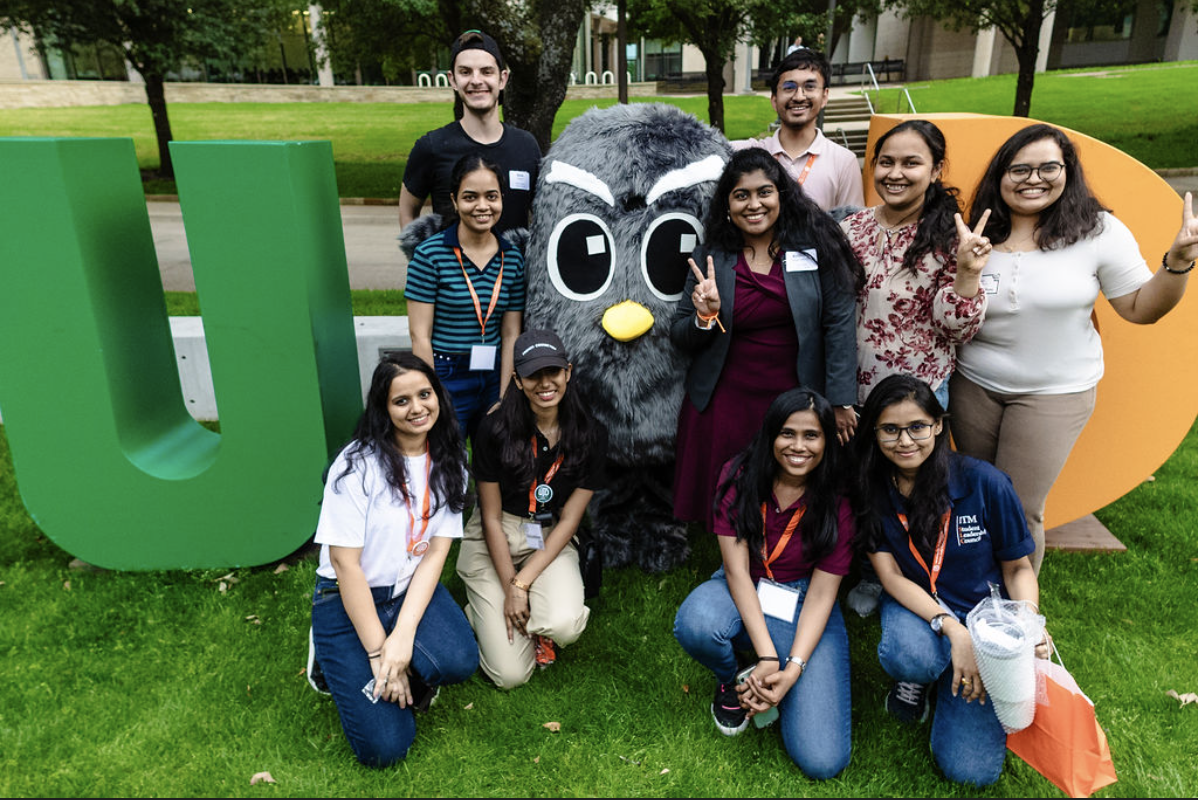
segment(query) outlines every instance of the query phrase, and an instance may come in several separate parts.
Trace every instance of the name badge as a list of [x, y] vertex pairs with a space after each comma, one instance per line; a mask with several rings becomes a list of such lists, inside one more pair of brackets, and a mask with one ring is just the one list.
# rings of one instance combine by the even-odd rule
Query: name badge
[[997, 295], [999, 288], [999, 276], [993, 273], [981, 274], [980, 280], [980, 284], [984, 292], [988, 295]]
[[491, 345], [475, 345], [471, 347], [470, 364], [469, 369], [472, 371], [489, 371], [494, 369], [496, 364], [497, 346]]
[[520, 170], [509, 170], [509, 188], [516, 190], [530, 190], [530, 176], [529, 172]]
[[783, 258], [783, 264], [786, 272], [798, 272], [815, 271], [819, 268], [816, 258], [816, 251], [812, 249], [801, 251], [785, 251]]
[[758, 583], [757, 590], [760, 605], [764, 614], [786, 622], [794, 622], [798, 602], [799, 594], [796, 590], [763, 577]]
[[535, 550], [543, 550], [545, 546], [543, 529], [541, 523], [536, 521], [532, 521], [523, 523], [523, 527], [526, 541], [529, 547]]

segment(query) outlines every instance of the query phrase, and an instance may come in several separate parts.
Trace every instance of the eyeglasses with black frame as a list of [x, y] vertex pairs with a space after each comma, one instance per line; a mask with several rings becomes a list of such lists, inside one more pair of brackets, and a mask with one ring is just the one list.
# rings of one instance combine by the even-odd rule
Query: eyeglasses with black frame
[[874, 428], [878, 441], [882, 443], [892, 443], [898, 441], [904, 432], [914, 441], [924, 441], [934, 436], [934, 424], [920, 421], [906, 426], [901, 426], [893, 424], [883, 424]]
[[1036, 173], [1040, 179], [1046, 182], [1053, 182], [1066, 167], [1063, 163], [1055, 161], [1049, 161], [1036, 166], [1025, 164], [1017, 164], [1007, 167], [1006, 173], [1014, 183], [1019, 184], [1025, 182], [1030, 179], [1032, 174]]

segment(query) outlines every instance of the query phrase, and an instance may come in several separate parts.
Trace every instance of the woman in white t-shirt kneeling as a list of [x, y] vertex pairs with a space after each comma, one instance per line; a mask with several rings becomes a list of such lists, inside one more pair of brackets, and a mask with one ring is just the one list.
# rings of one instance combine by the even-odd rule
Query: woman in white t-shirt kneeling
[[457, 603], [439, 581], [452, 541], [462, 536], [462, 513], [466, 498], [466, 452], [448, 396], [432, 368], [411, 354], [384, 358], [374, 372], [364, 412], [351, 441], [336, 458], [329, 470], [316, 537], [322, 549], [312, 608], [313, 667], [318, 667], [336, 704], [347, 739], [361, 763], [381, 768], [404, 758], [415, 737], [414, 710], [425, 710], [441, 684], [465, 681], [478, 667], [478, 648], [469, 624]]

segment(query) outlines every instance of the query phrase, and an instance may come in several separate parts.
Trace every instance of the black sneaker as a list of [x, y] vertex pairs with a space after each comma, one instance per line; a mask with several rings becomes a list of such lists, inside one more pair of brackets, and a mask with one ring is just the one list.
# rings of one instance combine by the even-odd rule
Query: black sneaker
[[886, 710], [901, 722], [908, 724], [918, 724], [926, 721], [929, 713], [928, 694], [928, 687], [917, 683], [895, 681], [886, 698], [885, 703]]
[[312, 630], [310, 627], [309, 636], [309, 645], [306, 674], [308, 682], [317, 693], [331, 697], [331, 692], [319, 663], [315, 657], [314, 643]]
[[409, 688], [413, 698], [412, 708], [413, 712], [422, 713], [427, 712], [434, 703], [439, 695], [440, 687], [427, 684], [416, 671], [409, 671]]
[[721, 683], [716, 690], [714, 699], [711, 706], [711, 710], [717, 729], [726, 736], [734, 736], [744, 731], [748, 724], [747, 710], [741, 707], [738, 694], [733, 686]]

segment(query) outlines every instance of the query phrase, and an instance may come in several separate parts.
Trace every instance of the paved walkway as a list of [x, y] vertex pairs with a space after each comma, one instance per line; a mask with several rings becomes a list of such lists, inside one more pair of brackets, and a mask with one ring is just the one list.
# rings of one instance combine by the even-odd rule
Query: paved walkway
[[[398, 247], [399, 224], [397, 207], [392, 205], [341, 205], [341, 213], [351, 289], [403, 289], [406, 279], [407, 260]], [[194, 279], [178, 202], [153, 201], [147, 203], [164, 289], [170, 291], [195, 291]], [[1189, 190], [1198, 199], [1198, 170], [1188, 170], [1195, 174], [1165, 177], [1167, 181], [1180, 195]]]

